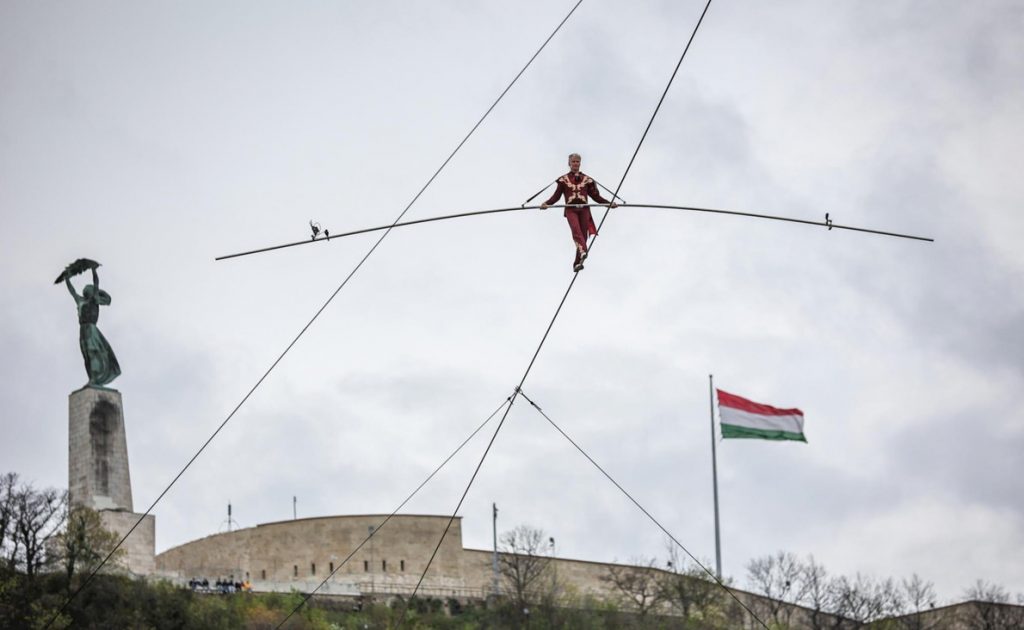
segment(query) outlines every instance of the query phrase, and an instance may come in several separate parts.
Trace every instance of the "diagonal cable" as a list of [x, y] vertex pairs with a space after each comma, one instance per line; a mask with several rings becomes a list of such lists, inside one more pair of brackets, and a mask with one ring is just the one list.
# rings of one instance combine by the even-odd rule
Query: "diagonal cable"
[[[627, 166], [613, 194], [613, 199], [618, 198], [623, 184], [636, 158], [638, 153], [646, 138], [675, 78], [684, 59], [711, 4], [711, 0], [708, 0], [674, 69], [668, 82]], [[597, 231], [590, 243], [591, 248], [596, 240], [602, 226], [610, 213], [610, 207], [604, 213], [597, 227]]]
[[767, 630], [768, 626], [748, 607], [740, 600], [724, 582], [702, 563], [680, 542], [652, 515], [573, 439], [557, 424], [524, 392], [520, 390], [518, 393], [524, 397], [541, 415], [618, 489], [671, 540], [690, 557], [693, 562], [712, 578], [714, 582], [723, 589], [742, 607]]
[[[414, 597], [430, 568], [434, 559], [478, 473], [506, 419], [509, 412], [532, 368], [579, 275], [579, 271], [575, 271], [571, 280], [562, 298], [513, 395], [507, 408], [465, 489], [442, 534], [410, 598]], [[620, 190], [667, 94], [710, 5], [712, 0], [708, 0], [702, 13], [667, 84], [614, 193], [612, 198], [617, 198]], [[407, 601], [399, 618], [399, 624], [403, 624], [408, 606]], [[607, 210], [601, 222], [602, 226], [608, 214]]]
[[347, 555], [344, 559], [318, 586], [305, 596], [293, 610], [275, 628], [279, 629], [311, 599], [313, 595], [331, 579], [352, 557], [412, 499], [422, 488], [490, 422], [505, 405], [511, 405], [512, 396], [510, 396], [497, 408], [451, 453], [447, 457], [422, 483], [385, 518], [376, 526], [368, 536]]
[[518, 390], [509, 399], [509, 403], [504, 413], [475, 469], [471, 478], [460, 498], [458, 503], [428, 561], [413, 591], [405, 602], [399, 617], [399, 624], [403, 624], [409, 603], [416, 595], [450, 528], [476, 477], [511, 409]]
[[[69, 597], [44, 627], [48, 628], [65, 611], [68, 605], [94, 578], [126, 540], [152, 511], [158, 503], [233, 417], [299, 340], [389, 234], [392, 228], [388, 228], [381, 236], [277, 358], [249, 391], [160, 494], [74, 593]], [[537, 50], [481, 117], [397, 217], [393, 223], [398, 223], [488, 116], [572, 15], [583, 0], [579, 0], [576, 4]]]
[[[532, 357], [530, 362], [514, 392], [504, 413], [474, 471], [434, 550], [411, 595], [410, 600], [416, 595], [435, 557], [475, 479], [510, 411], [517, 395], [521, 392], [521, 388], [533, 366], [579, 274], [574, 274], [572, 279], [560, 303]], [[400, 618], [400, 623], [404, 621], [405, 613], [408, 606], [408, 601], [403, 608]]]

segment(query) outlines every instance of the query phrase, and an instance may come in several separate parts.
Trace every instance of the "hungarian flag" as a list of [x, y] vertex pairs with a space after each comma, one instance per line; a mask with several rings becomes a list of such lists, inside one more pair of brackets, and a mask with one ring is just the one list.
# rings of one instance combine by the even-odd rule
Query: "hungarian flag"
[[807, 441], [803, 432], [804, 417], [800, 409], [781, 409], [749, 400], [717, 388], [722, 438], [753, 438], [773, 440], [784, 440]]

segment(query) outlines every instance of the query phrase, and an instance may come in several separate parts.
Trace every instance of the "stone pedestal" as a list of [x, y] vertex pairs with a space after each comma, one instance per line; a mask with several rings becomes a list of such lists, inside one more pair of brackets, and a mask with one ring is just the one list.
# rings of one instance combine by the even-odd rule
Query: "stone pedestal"
[[[86, 386], [72, 393], [69, 398], [69, 503], [98, 510], [105, 528], [122, 538], [143, 515], [134, 513], [121, 394], [117, 390]], [[155, 517], [148, 514], [122, 546], [126, 553], [121, 563], [133, 573], [148, 574], [155, 570]]]
[[[148, 575], [154, 573], [156, 569], [155, 556], [155, 516], [151, 514], [146, 516], [120, 547], [125, 553], [119, 563], [133, 573], [141, 575]], [[121, 538], [142, 518], [142, 514], [131, 512], [101, 510], [100, 515], [105, 528]]]
[[131, 488], [121, 393], [116, 390], [96, 388], [87, 386], [72, 393], [69, 398], [69, 502], [96, 510], [110, 510], [133, 511]]

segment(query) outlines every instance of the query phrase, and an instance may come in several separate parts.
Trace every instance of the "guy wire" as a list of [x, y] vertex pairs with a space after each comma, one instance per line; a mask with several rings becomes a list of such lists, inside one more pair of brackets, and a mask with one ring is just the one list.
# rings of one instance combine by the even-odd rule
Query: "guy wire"
[[[579, 275], [580, 271], [576, 270], [543, 336], [510, 401], [509, 406], [506, 410], [465, 489], [443, 532], [427, 565], [422, 573], [410, 599], [416, 594], [456, 516], [495, 440], [502, 427], [516, 397], [521, 391], [522, 386], [527, 378], [561, 310]], [[619, 191], [652, 124], [684, 58], [712, 1], [708, 1], [674, 70], [638, 144], [613, 196], [617, 197]], [[404, 624], [408, 603], [406, 602], [398, 622], [400, 626]]]
[[[182, 469], [99, 564], [94, 568], [75, 592], [71, 594], [44, 627], [49, 628], [67, 608], [71, 601], [88, 585], [144, 519], [148, 516], [158, 503], [244, 404], [310, 327], [389, 234], [392, 228], [388, 228], [294, 338], [232, 411], [190, 459]], [[568, 20], [583, 1], [579, 0], [502, 92], [397, 217], [392, 224], [397, 224], [473, 134]]]
[[473, 431], [431, 474], [397, 507], [383, 520], [379, 523], [367, 537], [348, 554], [344, 559], [320, 584], [304, 597], [296, 607], [275, 628], [280, 629], [287, 621], [307, 603], [318, 590], [322, 587], [382, 528], [457, 454], [470, 441], [481, 431], [506, 404], [511, 404], [512, 397], [510, 396], [479, 425]]
[[521, 395], [564, 437], [640, 510], [646, 516], [667, 536], [680, 548], [705, 572], [742, 607], [767, 630], [768, 626], [745, 604], [739, 599], [725, 583], [702, 563], [683, 545], [628, 492], [558, 425], [524, 392], [520, 391]]

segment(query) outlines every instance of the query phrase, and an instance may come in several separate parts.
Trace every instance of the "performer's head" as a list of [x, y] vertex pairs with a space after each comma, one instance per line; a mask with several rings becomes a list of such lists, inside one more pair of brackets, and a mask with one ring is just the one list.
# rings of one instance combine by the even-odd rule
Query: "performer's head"
[[96, 287], [92, 284], [87, 284], [83, 289], [83, 296], [87, 299], [92, 300], [96, 295]]
[[580, 170], [581, 158], [580, 154], [576, 153], [571, 153], [568, 157], [568, 162], [571, 172], [576, 173]]

